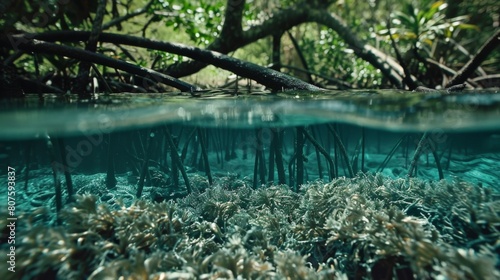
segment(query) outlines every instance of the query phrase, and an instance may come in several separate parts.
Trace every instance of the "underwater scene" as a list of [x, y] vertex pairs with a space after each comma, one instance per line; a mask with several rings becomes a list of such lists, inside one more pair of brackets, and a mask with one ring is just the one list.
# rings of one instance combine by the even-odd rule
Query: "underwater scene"
[[206, 92], [200, 97], [175, 93], [98, 95], [90, 101], [78, 101], [77, 96], [29, 96], [24, 99], [0, 100], [0, 171], [1, 279], [500, 279], [500, 91], [428, 92], [387, 91], [357, 91], [260, 93]]

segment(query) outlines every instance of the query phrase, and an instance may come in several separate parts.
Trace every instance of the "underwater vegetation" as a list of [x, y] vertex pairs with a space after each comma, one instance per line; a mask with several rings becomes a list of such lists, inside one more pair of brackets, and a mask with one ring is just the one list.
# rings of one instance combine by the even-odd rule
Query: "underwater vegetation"
[[[352, 178], [339, 177], [329, 182], [319, 180], [303, 184], [299, 193], [284, 184], [252, 189], [252, 182], [235, 176], [214, 176], [213, 186], [198, 188], [194, 186], [203, 185], [201, 176], [189, 176], [194, 190], [185, 196], [161, 202], [138, 199], [129, 205], [119, 199], [103, 200], [92, 194], [76, 194], [73, 202], [63, 206], [59, 214], [60, 224], [55, 223], [56, 217], [50, 209], [38, 207], [19, 215], [19, 222], [16, 273], [1, 272], [1, 279], [500, 279], [500, 195], [498, 191], [458, 180], [433, 182], [415, 178], [392, 179], [380, 174], [359, 174]], [[1, 262], [6, 262], [6, 243], [2, 242]]]

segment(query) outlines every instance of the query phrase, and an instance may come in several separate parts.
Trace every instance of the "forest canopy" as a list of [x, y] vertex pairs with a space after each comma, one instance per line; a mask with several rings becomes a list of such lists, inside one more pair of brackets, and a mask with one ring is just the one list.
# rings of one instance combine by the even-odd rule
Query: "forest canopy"
[[94, 92], [160, 92], [174, 89], [191, 92], [212, 88], [238, 88], [238, 83], [254, 88], [264, 87], [271, 90], [298, 89], [400, 88], [412, 90], [420, 86], [437, 89], [464, 83], [471, 88], [486, 88], [499, 86], [499, 9], [495, 0], [414, 1], [374, 0], [367, 1], [287, 0], [168, 1], [162, 0], [139, 1], [119, 0], [104, 1], [65, 0], [17, 1], [11, 0], [0, 3], [1, 20], [0, 55], [3, 61], [0, 71], [0, 84], [5, 90], [2, 96], [16, 96], [23, 92], [77, 93], [84, 98]]

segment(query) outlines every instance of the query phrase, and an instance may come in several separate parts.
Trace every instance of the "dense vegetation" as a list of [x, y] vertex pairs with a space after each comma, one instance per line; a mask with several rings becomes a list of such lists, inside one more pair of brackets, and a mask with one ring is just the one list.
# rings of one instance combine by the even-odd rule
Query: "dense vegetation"
[[[274, 127], [236, 132], [166, 124], [141, 130], [122, 131], [115, 119], [136, 117], [126, 105], [125, 112], [114, 119], [100, 113], [99, 131], [93, 139], [85, 122], [70, 123], [85, 134], [86, 139], [48, 132], [36, 139], [0, 142], [2, 163], [19, 167], [18, 210], [16, 273], [0, 274], [2, 279], [498, 279], [500, 274], [500, 195], [498, 190], [459, 180], [443, 181], [452, 161], [469, 161], [469, 146], [488, 150], [486, 143], [498, 143], [497, 132], [470, 135], [431, 131], [418, 135], [401, 135], [380, 165], [368, 163], [366, 144], [370, 131], [364, 127], [351, 130], [336, 123], [321, 126]], [[420, 90], [499, 87], [499, 8], [496, 0], [402, 0], [270, 0], [176, 0], [95, 0], [4, 0], [0, 2], [0, 97], [24, 97], [24, 93], [38, 93], [40, 97], [2, 100], [0, 107], [9, 109], [43, 104], [49, 109], [54, 99], [90, 112], [95, 107], [113, 110], [114, 95], [92, 95], [96, 93], [147, 93], [179, 90], [195, 97], [216, 95], [210, 89], [223, 88], [232, 94], [245, 90], [301, 90], [389, 88]], [[490, 102], [464, 100], [455, 103], [402, 92], [406, 100], [389, 96], [374, 103], [368, 93], [365, 100], [349, 91], [344, 94], [355, 104], [369, 103], [372, 110], [415, 112], [435, 121], [435, 110], [460, 124], [464, 106], [470, 111], [495, 110]], [[0, 211], [1, 247], [0, 262], [7, 263], [8, 220], [5, 207]], [[212, 172], [209, 154], [217, 165], [244, 165], [253, 178], [238, 173]], [[438, 182], [413, 178], [435, 160]], [[397, 180], [370, 171], [383, 172], [391, 158], [401, 152], [401, 165], [389, 171]], [[475, 159], [492, 171], [499, 157]], [[316, 167], [320, 180], [309, 181], [309, 172]], [[378, 151], [386, 139], [377, 133]], [[461, 164], [458, 172], [477, 169]], [[181, 106], [174, 114], [188, 115]], [[473, 176], [495, 177], [493, 172]], [[426, 154], [426, 167], [418, 160]], [[169, 99], [179, 92], [161, 95]], [[72, 93], [85, 100], [76, 102]], [[49, 160], [52, 169], [42, 167]], [[172, 101], [195, 99], [181, 97]], [[279, 115], [266, 114], [275, 120]]]
[[[0, 39], [0, 55], [3, 62], [0, 70], [2, 86], [8, 90], [2, 96], [31, 92], [77, 93], [84, 97], [97, 90], [107, 92], [139, 91], [144, 92], [166, 91], [172, 87], [185, 91], [193, 91], [208, 87], [235, 86], [239, 77], [249, 78], [273, 90], [292, 88], [316, 90], [311, 84], [324, 88], [401, 88], [414, 89], [418, 86], [442, 88], [466, 82], [470, 88], [498, 86], [499, 37], [498, 5], [492, 0], [458, 1], [352, 1], [259, 0], [197, 1], [166, 1], [162, 0], [136, 1], [115, 0], [111, 1], [62, 0], [10, 1], [0, 3], [2, 37]], [[305, 82], [265, 71], [268, 67], [294, 76]], [[228, 70], [236, 75], [211, 68], [203, 70], [209, 64]], [[231, 57], [256, 64], [243, 63]], [[179, 42], [186, 45], [169, 44]]]

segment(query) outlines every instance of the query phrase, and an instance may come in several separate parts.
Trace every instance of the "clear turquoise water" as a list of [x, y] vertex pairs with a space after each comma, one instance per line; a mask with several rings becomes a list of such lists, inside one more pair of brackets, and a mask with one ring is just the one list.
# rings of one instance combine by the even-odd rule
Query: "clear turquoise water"
[[24, 101], [0, 101], [0, 139], [26, 139], [33, 138], [40, 133], [65, 136], [104, 130], [114, 131], [135, 129], [164, 124], [195, 125], [205, 127], [254, 128], [263, 127], [286, 127], [324, 123], [342, 123], [384, 131], [407, 132], [421, 132], [433, 130], [442, 130], [448, 132], [457, 132], [494, 131], [500, 129], [500, 93], [496, 91], [468, 92], [455, 94], [439, 93], [419, 93], [400, 91], [341, 91], [324, 93], [291, 92], [274, 95], [255, 95], [235, 96], [218, 92], [203, 98], [165, 94], [144, 95], [130, 94], [101, 96], [92, 102], [79, 103], [74, 96], [64, 100], [48, 95], [41, 105], [35, 95]]
[[[206, 276], [226, 266], [216, 258], [243, 240], [248, 250], [229, 254], [249, 259], [259, 257], [277, 267], [281, 259], [267, 256], [286, 251], [299, 257], [292, 270], [311, 267], [311, 276], [320, 264], [358, 279], [358, 272], [365, 268], [363, 279], [381, 279], [386, 270], [405, 270], [400, 279], [419, 279], [431, 271], [439, 280], [458, 272], [472, 276], [452, 279], [490, 279], [480, 275], [499, 275], [498, 228], [500, 177], [500, 95], [499, 91], [430, 94], [395, 91], [352, 91], [323, 93], [293, 92], [271, 95], [239, 95], [209, 91], [203, 98], [172, 94], [99, 96], [91, 102], [79, 102], [70, 95], [63, 99], [47, 96], [41, 103], [35, 95], [22, 100], [0, 100], [0, 186], [15, 182], [15, 195], [0, 191], [0, 225], [4, 230], [10, 221], [6, 217], [16, 216], [16, 261], [20, 274], [0, 274], [0, 279], [51, 279], [58, 275], [59, 279], [80, 279], [102, 274], [118, 264], [126, 276], [140, 266], [123, 265], [144, 258], [180, 256], [187, 252], [198, 254], [196, 261], [150, 268], [150, 273], [159, 271], [176, 278], [201, 266]], [[177, 235], [163, 234], [172, 215], [163, 208], [175, 204], [177, 219], [187, 226]], [[69, 194], [94, 195], [100, 206], [92, 213], [92, 203], [69, 204]], [[250, 234], [260, 232], [271, 246], [265, 254]], [[5, 229], [0, 244], [0, 260], [5, 263], [9, 249]], [[6, 213], [7, 196], [15, 197], [15, 215]], [[344, 241], [331, 238], [345, 230], [355, 232]], [[80, 256], [88, 257], [73, 268], [68, 264]], [[202, 243], [212, 246], [203, 252], [195, 247]], [[123, 252], [121, 237], [132, 244]], [[430, 258], [431, 266], [413, 256]], [[176, 235], [179, 241], [169, 245], [169, 238]], [[96, 256], [85, 253], [88, 248], [100, 253]], [[15, 178], [7, 174], [9, 168], [15, 170]], [[142, 239], [155, 241], [146, 247]], [[126, 225], [116, 226], [123, 219], [128, 219]], [[392, 242], [392, 249], [385, 251], [384, 246]], [[100, 252], [104, 244], [112, 250]], [[157, 204], [148, 202], [166, 201], [170, 204]], [[62, 202], [58, 211], [58, 191]], [[160, 220], [144, 223], [153, 217]], [[388, 261], [397, 265], [387, 268]], [[143, 201], [133, 205], [139, 196]], [[422, 180], [407, 179], [410, 175]]]
[[[255, 153], [262, 151], [268, 166], [274, 128], [282, 131], [283, 157], [285, 164], [292, 164], [298, 127], [304, 127], [332, 157], [336, 162], [336, 176], [349, 176], [348, 165], [355, 166], [353, 171], [381, 172], [392, 177], [402, 177], [406, 175], [423, 132], [427, 132], [429, 141], [439, 158], [446, 179], [458, 178], [495, 187], [500, 186], [500, 93], [493, 91], [450, 94], [442, 92], [432, 93], [419, 93], [396, 91], [352, 91], [323, 93], [291, 92], [274, 95], [237, 95], [219, 92], [208, 93], [204, 98], [167, 94], [143, 95], [130, 94], [100, 96], [93, 101], [82, 103], [70, 96], [64, 100], [47, 95], [42, 105], [34, 95], [23, 101], [2, 101], [0, 117], [0, 141], [2, 165], [25, 166], [26, 149], [31, 144], [36, 150], [30, 152], [38, 166], [47, 166], [46, 136], [63, 139], [73, 173], [105, 173], [110, 134], [114, 136], [111, 145], [121, 147], [114, 151], [117, 163], [117, 173], [137, 173], [137, 161], [141, 161], [149, 133], [157, 134], [152, 140], [154, 160], [161, 166], [168, 166], [171, 159], [163, 128], [168, 127], [178, 143], [179, 153], [185, 146], [185, 163], [188, 170], [203, 172], [195, 158], [200, 156], [198, 137], [189, 138], [196, 126], [205, 133], [210, 167], [218, 173], [234, 172], [243, 177], [253, 178]], [[314, 146], [307, 139], [304, 147], [306, 180], [327, 179], [325, 169], [328, 164], [324, 156], [318, 155]], [[438, 172], [432, 152], [428, 147], [418, 159], [416, 177], [438, 179]], [[335, 126], [348, 155], [348, 163], [342, 156], [328, 126]], [[404, 138], [387, 163], [383, 165], [394, 146]]]

